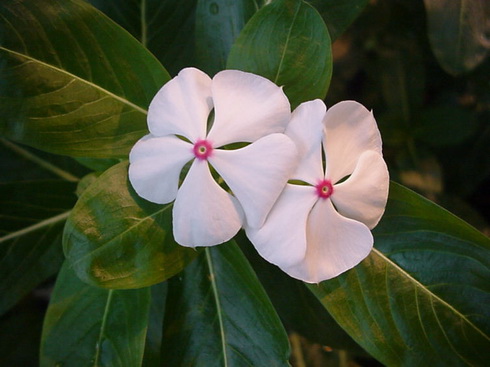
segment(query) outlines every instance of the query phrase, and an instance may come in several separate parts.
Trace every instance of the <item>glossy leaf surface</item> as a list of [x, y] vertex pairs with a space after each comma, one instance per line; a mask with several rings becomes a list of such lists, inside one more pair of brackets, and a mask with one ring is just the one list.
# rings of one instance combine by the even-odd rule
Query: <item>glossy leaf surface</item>
[[199, 68], [207, 72], [211, 76], [215, 74], [219, 71], [225, 69], [228, 55], [232, 45], [247, 21], [257, 10], [257, 6], [255, 0], [198, 0], [196, 10], [196, 41], [197, 61]]
[[148, 202], [138, 196], [134, 191], [128, 179], [128, 162], [123, 162], [106, 171], [85, 190], [68, 218], [65, 228], [63, 242], [65, 254], [78, 276], [87, 283], [109, 288], [137, 288], [158, 283], [181, 271], [198, 253], [194, 250], [180, 246], [173, 241], [171, 220], [172, 204], [159, 205]]
[[176, 75], [183, 67], [196, 66], [195, 16], [197, 0], [188, 0], [184, 1], [178, 0], [133, 0], [129, 1], [111, 0], [87, 0], [92, 4], [129, 32], [136, 38], [156, 56], [172, 75]]
[[341, 326], [367, 351], [386, 365], [398, 365], [413, 366], [419, 365], [484, 366], [490, 358], [490, 317], [488, 305], [490, 301], [490, 240], [479, 232], [448, 212], [429, 201], [398, 185], [392, 183], [387, 211], [375, 231], [375, 248], [367, 259], [353, 269], [334, 279], [309, 287]]
[[289, 351], [287, 337], [276, 313], [248, 262], [233, 241], [219, 246], [208, 248], [178, 276], [170, 280], [168, 298], [164, 323], [164, 337], [162, 355], [163, 365], [174, 366], [287, 366]]
[[449, 73], [455, 75], [470, 71], [478, 65], [486, 56], [490, 47], [490, 4], [485, 0], [424, 0], [428, 23], [428, 34], [433, 52], [442, 67]]
[[150, 289], [146, 288], [135, 290], [107, 290], [91, 286], [84, 283], [72, 272], [68, 263], [65, 263], [58, 277], [57, 281], [44, 322], [41, 346], [41, 367], [65, 365], [74, 367], [81, 366], [98, 366], [131, 367], [140, 366], [142, 361], [146, 334], [150, 301]]
[[34, 0], [20, 1], [5, 0], [0, 9], [0, 114], [0, 134], [14, 140], [54, 153], [80, 157], [125, 157], [136, 140], [146, 133], [146, 109], [153, 95], [169, 78], [167, 72], [145, 48], [125, 31], [87, 3], [75, 0]]
[[369, 2], [369, 0], [345, 0], [341, 1], [335, 0], [309, 0], [308, 2], [315, 7], [325, 20], [332, 41], [338, 38], [361, 13]]
[[255, 271], [272, 302], [288, 333], [295, 332], [305, 337], [312, 342], [338, 349], [351, 350], [362, 350], [324, 309], [317, 298], [312, 294], [303, 282], [293, 279], [276, 266], [272, 265], [260, 256], [245, 235], [239, 234], [237, 241]]
[[261, 9], [250, 19], [233, 46], [228, 59], [227, 68], [252, 72], [263, 76], [284, 87], [284, 91], [289, 98], [293, 108], [302, 102], [317, 98], [323, 99], [328, 89], [332, 72], [332, 64], [331, 43], [328, 31], [323, 20], [316, 10], [306, 3], [299, 0], [277, 0]]

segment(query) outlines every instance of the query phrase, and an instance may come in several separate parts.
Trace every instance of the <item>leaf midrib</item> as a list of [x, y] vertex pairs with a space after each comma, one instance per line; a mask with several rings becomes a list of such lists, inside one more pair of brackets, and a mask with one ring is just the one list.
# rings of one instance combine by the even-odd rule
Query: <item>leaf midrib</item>
[[210, 250], [207, 246], [205, 250], [206, 256], [206, 260], [209, 268], [211, 285], [214, 299], [216, 304], [217, 314], [219, 324], [221, 340], [221, 345], [223, 353], [223, 357], [224, 367], [228, 367], [228, 361], [226, 345], [226, 339], [223, 320], [220, 300], [219, 297], [218, 290], [216, 282], [216, 276], [213, 264], [210, 253]]
[[302, 4], [301, 2], [298, 2], [298, 5], [295, 11], [292, 22], [287, 35], [286, 40], [283, 51], [281, 56], [280, 61], [276, 75], [274, 79], [274, 83], [278, 84], [279, 77], [288, 47], [291, 37], [292, 30]]
[[14, 152], [22, 157], [27, 159], [38, 165], [42, 168], [50, 172], [67, 181], [72, 182], [77, 182], [81, 179], [67, 171], [60, 168], [51, 163], [46, 160], [41, 158], [13, 143], [3, 138], [0, 138], [0, 142], [5, 146]]
[[146, 19], [147, 15], [146, 0], [141, 0], [140, 7], [140, 15], [141, 35], [141, 42], [144, 47], [147, 47], [148, 39], [147, 34], [148, 30], [147, 21]]
[[112, 298], [114, 290], [112, 289], [108, 291], [105, 308], [104, 307], [104, 312], [102, 316], [102, 321], [99, 334], [98, 337], [95, 347], [95, 353], [93, 367], [99, 367], [99, 360], [100, 356], [102, 339], [103, 339], [110, 307], [112, 302]]
[[488, 341], [490, 341], [490, 337], [487, 335], [458, 310], [453, 306], [437, 295], [432, 292], [426, 287], [403, 269], [400, 266], [390, 259], [380, 251], [373, 247], [373, 252], [377, 255], [381, 257], [384, 261], [412, 283], [416, 287], [423, 291], [431, 297], [439, 302], [445, 307], [446, 307], [453, 313], [461, 319], [480, 334]]
[[63, 221], [67, 219], [71, 211], [67, 211], [47, 219], [39, 222], [35, 224], [24, 228], [15, 232], [10, 233], [0, 238], [0, 244], [9, 240], [17, 238], [23, 236], [41, 229], [45, 227], [48, 227], [59, 222]]
[[84, 83], [88, 86], [98, 90], [110, 97], [147, 116], [147, 110], [137, 105], [122, 97], [117, 95], [102, 87], [92, 82], [82, 78], [65, 70], [32, 57], [9, 49], [2, 46], [0, 46], [0, 50], [12, 54], [41, 65], [48, 68]]

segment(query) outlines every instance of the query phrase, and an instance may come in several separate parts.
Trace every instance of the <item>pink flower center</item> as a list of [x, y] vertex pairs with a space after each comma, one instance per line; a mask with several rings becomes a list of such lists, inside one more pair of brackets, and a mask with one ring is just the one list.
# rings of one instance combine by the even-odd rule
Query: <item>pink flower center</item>
[[333, 193], [334, 190], [331, 181], [327, 179], [323, 179], [325, 180], [322, 180], [315, 186], [317, 194], [319, 198], [326, 199], [330, 197]]
[[213, 148], [210, 142], [206, 140], [199, 140], [194, 144], [193, 151], [193, 152], [196, 158], [200, 160], [207, 160], [208, 158], [211, 154], [213, 150]]

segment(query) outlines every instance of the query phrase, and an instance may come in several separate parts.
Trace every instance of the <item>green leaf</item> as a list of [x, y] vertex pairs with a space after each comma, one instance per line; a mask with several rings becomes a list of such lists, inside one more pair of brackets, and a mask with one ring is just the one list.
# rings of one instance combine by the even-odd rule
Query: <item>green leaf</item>
[[287, 337], [274, 309], [250, 266], [241, 252], [233, 241], [219, 246], [208, 248], [178, 276], [169, 280], [169, 290], [164, 325], [164, 337], [162, 357], [165, 366], [287, 366], [289, 351]]
[[331, 42], [326, 26], [318, 12], [305, 2], [298, 0], [277, 0], [264, 7], [251, 18], [232, 47], [227, 64], [227, 68], [251, 72], [264, 76], [279, 85], [284, 86], [284, 90], [290, 101], [293, 108], [305, 101], [325, 97], [331, 78], [332, 66]]
[[0, 315], [6, 311], [26, 295], [34, 288], [57, 272], [63, 260], [61, 241], [61, 236], [64, 223], [76, 199], [74, 193], [76, 184], [59, 180], [34, 180], [20, 182], [0, 183]]
[[138, 288], [158, 283], [180, 272], [198, 253], [194, 250], [180, 246], [173, 240], [171, 218], [172, 204], [159, 205], [148, 202], [135, 193], [128, 179], [128, 161], [114, 166], [105, 172], [83, 192], [66, 223], [63, 240], [65, 255], [79, 277], [87, 283], [108, 288]]
[[308, 0], [308, 2], [314, 6], [323, 17], [327, 26], [332, 41], [337, 39], [352, 23], [361, 13], [369, 2], [369, 0], [345, 0], [341, 1], [335, 0]]
[[257, 10], [257, 3], [253, 0], [198, 0], [196, 11], [196, 39], [197, 65], [212, 76], [221, 70], [225, 69], [228, 55], [232, 45], [247, 21]]
[[143, 367], [158, 367], [162, 366], [161, 357], [161, 349], [163, 333], [163, 325], [168, 285], [167, 282], [162, 282], [151, 287], [151, 301], [147, 333], [143, 363]]
[[288, 333], [297, 332], [312, 342], [338, 349], [359, 351], [361, 349], [352, 339], [337, 323], [325, 309], [318, 300], [307, 288], [304, 283], [292, 278], [275, 266], [263, 259], [244, 235], [238, 235], [237, 241], [253, 268], [271, 300]]
[[0, 114], [0, 134], [12, 139], [50, 152], [79, 157], [106, 158], [125, 157], [136, 140], [146, 133], [146, 109], [151, 99], [157, 91], [169, 78], [168, 74], [155, 58], [130, 35], [94, 8], [82, 1], [72, 0], [28, 0], [24, 1], [4, 0], [0, 9]]
[[458, 75], [470, 71], [480, 64], [487, 55], [490, 44], [490, 25], [488, 21], [490, 13], [490, 4], [485, 0], [424, 0], [427, 15], [429, 40], [435, 56], [444, 70], [453, 75]]
[[169, 71], [172, 75], [176, 75], [182, 68], [196, 65], [195, 38], [195, 16], [197, 0], [188, 0], [184, 1], [178, 0], [135, 0], [131, 1], [109, 0], [87, 0], [128, 31], [153, 53]]
[[490, 358], [490, 310], [487, 306], [490, 302], [490, 240], [472, 227], [438, 206], [397, 184], [392, 184], [386, 213], [374, 232], [375, 238], [375, 249], [360, 265], [336, 278], [309, 287], [341, 326], [367, 351], [386, 365], [424, 366], [441, 365], [458, 366], [462, 365], [485, 366]]
[[133, 367], [140, 366], [142, 361], [147, 327], [150, 301], [150, 292], [149, 288], [134, 290], [107, 290], [94, 287], [81, 282], [71, 270], [69, 264], [65, 263], [60, 272], [51, 299], [44, 322], [41, 345], [41, 367], [66, 365], [71, 367], [84, 366], [104, 366]]

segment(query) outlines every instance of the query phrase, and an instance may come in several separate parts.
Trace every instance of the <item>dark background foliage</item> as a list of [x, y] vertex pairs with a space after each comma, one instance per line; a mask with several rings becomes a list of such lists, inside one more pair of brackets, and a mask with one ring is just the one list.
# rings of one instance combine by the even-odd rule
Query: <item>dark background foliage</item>
[[[455, 70], [435, 56], [428, 24], [428, 11], [422, 0], [379, 0], [346, 2], [345, 6], [332, 7], [333, 1], [309, 1], [325, 19], [333, 44], [333, 71], [326, 100], [327, 106], [346, 99], [356, 100], [373, 110], [383, 136], [384, 152], [392, 179], [411, 188], [453, 212], [488, 235], [490, 217], [490, 61], [488, 57], [475, 66], [463, 71]], [[148, 1], [145, 10], [150, 15], [143, 27], [140, 16], [140, 1], [125, 2], [90, 0], [96, 6], [147, 46], [173, 76], [184, 66], [197, 66], [212, 74], [225, 67], [228, 54], [241, 28], [256, 11], [252, 5], [261, 6], [262, 2], [246, 2], [239, 15], [223, 37], [218, 37], [220, 30], [204, 26], [204, 20], [213, 23], [210, 1]], [[241, 247], [252, 263], [289, 333], [293, 352], [292, 363], [296, 366], [370, 366], [379, 364], [358, 346], [331, 318], [320, 312], [323, 308], [305, 288], [257, 259], [251, 248]], [[69, 210], [75, 201], [75, 184], [59, 180], [59, 175], [32, 162], [31, 153], [48, 163], [53, 163], [75, 177], [81, 177], [90, 171], [83, 165], [107, 167], [115, 163], [81, 160], [82, 165], [73, 160], [23, 147], [21, 154], [4, 140], [0, 146], [0, 204], [1, 234], [30, 223], [24, 214], [19, 214], [24, 220], [18, 223], [11, 219], [11, 205], [16, 202], [11, 182], [26, 182], [24, 186], [15, 185], [17, 195], [31, 194], [32, 221]], [[19, 269], [45, 255], [48, 265], [41, 270], [35, 284], [29, 284], [26, 288], [37, 286], [30, 294], [15, 294], [12, 300], [5, 297], [0, 320], [0, 365], [37, 365], [39, 340], [44, 314], [52, 289], [55, 275], [59, 270], [63, 257], [60, 247], [59, 228], [50, 228], [41, 235], [50, 239], [52, 246], [31, 252]], [[32, 187], [42, 191], [43, 185], [57, 188], [51, 198], [53, 212], [46, 213], [43, 201], [45, 195], [33, 195]], [[287, 290], [296, 289], [297, 299], [284, 299], [284, 292], [277, 288], [277, 283]], [[311, 327], [314, 323], [329, 328], [336, 337], [331, 338]], [[174, 278], [170, 291], [175, 292], [175, 285], [183, 279]], [[336, 17], [349, 20], [339, 27]], [[148, 357], [147, 366], [154, 365], [155, 359]], [[355, 18], [367, 2], [360, 16]], [[198, 271], [190, 267], [187, 272]], [[153, 333], [161, 334], [161, 328]], [[299, 315], [306, 309], [304, 317]]]

